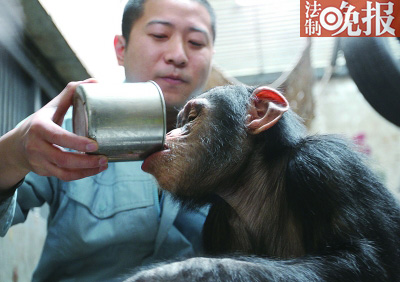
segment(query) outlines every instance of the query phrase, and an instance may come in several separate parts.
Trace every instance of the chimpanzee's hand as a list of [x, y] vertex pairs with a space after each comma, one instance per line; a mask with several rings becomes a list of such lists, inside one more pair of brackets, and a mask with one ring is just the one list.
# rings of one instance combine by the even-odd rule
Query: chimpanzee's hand
[[[88, 152], [97, 150], [98, 146], [96, 142], [88, 138], [79, 136], [67, 131], [60, 127], [63, 121], [65, 114], [72, 103], [73, 94], [77, 86], [81, 83], [86, 83], [95, 82], [94, 78], [81, 82], [71, 82], [67, 86], [59, 95], [38, 111], [29, 117], [23, 124], [4, 135], [0, 140], [0, 152], [2, 157], [2, 161], [0, 165], [0, 187], [6, 188], [10, 187], [16, 183], [30, 171], [45, 176], [54, 176], [64, 181], [68, 181], [82, 178], [99, 173], [107, 167], [107, 159], [103, 156], [86, 155], [79, 152], [84, 152]], [[72, 149], [78, 152], [68, 152], [60, 147]]]

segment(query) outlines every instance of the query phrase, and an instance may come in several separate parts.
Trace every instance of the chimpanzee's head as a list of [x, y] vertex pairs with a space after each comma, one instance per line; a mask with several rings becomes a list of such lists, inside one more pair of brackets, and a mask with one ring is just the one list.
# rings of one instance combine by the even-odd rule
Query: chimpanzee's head
[[213, 193], [219, 193], [218, 189], [224, 186], [239, 173], [241, 168], [247, 161], [253, 150], [253, 144], [252, 140], [256, 135], [273, 126], [288, 108], [288, 103], [284, 96], [277, 91], [267, 87], [254, 88], [240, 85], [215, 88], [189, 101], [178, 114], [177, 128], [167, 134], [164, 150], [154, 153], [145, 160], [142, 166], [143, 170], [154, 175], [162, 188], [169, 191], [178, 196], [194, 198], [200, 198]]

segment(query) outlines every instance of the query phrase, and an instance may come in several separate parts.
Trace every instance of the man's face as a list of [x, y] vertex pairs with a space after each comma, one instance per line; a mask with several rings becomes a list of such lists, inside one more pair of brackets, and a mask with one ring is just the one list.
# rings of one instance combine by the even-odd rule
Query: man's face
[[210, 16], [205, 7], [193, 0], [147, 0], [144, 7], [144, 13], [134, 24], [130, 33], [129, 43], [124, 47], [121, 60], [119, 57], [119, 63], [125, 65], [126, 82], [141, 82], [151, 80], [156, 81], [163, 91], [167, 106], [181, 106], [191, 95], [199, 93], [205, 84], [210, 72], [213, 52], [213, 42]]

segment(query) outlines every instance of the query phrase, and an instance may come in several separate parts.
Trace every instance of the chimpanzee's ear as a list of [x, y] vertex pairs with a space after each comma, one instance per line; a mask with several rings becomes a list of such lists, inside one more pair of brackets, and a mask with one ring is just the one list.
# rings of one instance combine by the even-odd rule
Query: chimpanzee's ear
[[278, 122], [281, 117], [289, 108], [289, 104], [285, 97], [280, 93], [276, 90], [265, 86], [257, 88], [254, 92], [253, 91], [251, 105], [248, 114], [246, 124], [249, 133], [253, 134], [257, 134], [271, 127]]

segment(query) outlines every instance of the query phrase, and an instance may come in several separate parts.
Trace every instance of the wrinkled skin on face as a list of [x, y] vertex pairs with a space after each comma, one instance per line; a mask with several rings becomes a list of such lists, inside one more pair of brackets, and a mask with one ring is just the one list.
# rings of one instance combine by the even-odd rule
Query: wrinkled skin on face
[[[249, 149], [247, 133], [243, 124], [246, 117], [246, 107], [235, 107], [227, 102], [226, 95], [235, 95], [235, 91], [230, 91], [226, 88], [216, 88], [194, 99], [190, 100], [178, 114], [177, 128], [169, 132], [166, 137], [165, 149], [150, 156], [144, 161], [142, 169], [154, 175], [162, 189], [168, 190], [178, 197], [188, 200], [200, 199], [209, 196], [218, 187], [229, 185], [229, 181], [234, 180], [239, 168], [246, 160], [237, 156], [245, 156], [244, 152]], [[219, 160], [216, 163], [210, 160]]]

